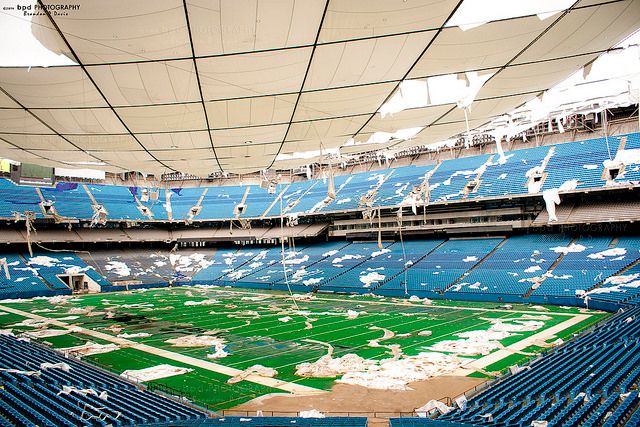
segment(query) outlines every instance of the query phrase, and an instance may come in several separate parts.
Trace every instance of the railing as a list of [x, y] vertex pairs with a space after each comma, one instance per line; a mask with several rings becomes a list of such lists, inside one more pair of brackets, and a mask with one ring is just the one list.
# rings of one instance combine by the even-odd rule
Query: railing
[[148, 383], [146, 386], [148, 390], [155, 392], [159, 392], [181, 402], [181, 403], [193, 406], [199, 409], [204, 408], [218, 416], [222, 413], [215, 408], [215, 407], [199, 400], [193, 397], [190, 393], [183, 390], [179, 390], [161, 383]]
[[[414, 411], [409, 412], [379, 411], [341, 411], [333, 412], [321, 411], [326, 417], [356, 417], [379, 418], [411, 417], [416, 415]], [[300, 412], [296, 411], [285, 411], [263, 410], [236, 410], [231, 409], [227, 410], [219, 411], [223, 416], [239, 416], [244, 417], [261, 416], [298, 417]]]

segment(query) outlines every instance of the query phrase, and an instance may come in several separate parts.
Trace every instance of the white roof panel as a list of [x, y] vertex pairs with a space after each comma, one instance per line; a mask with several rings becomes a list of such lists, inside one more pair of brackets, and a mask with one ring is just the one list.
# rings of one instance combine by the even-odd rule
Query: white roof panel
[[[463, 111], [454, 106], [446, 80], [467, 88], [475, 70], [496, 72], [485, 84], [456, 92], [469, 107], [470, 127], [482, 125], [561, 81], [640, 27], [640, 3], [636, 0], [605, 1], [583, 0], [538, 17], [529, 7], [523, 13], [487, 13], [463, 29], [446, 23], [460, 8], [460, 0], [342, 0], [338, 1], [254, 0], [168, 0], [146, 1], [113, 0], [108, 2], [82, 1], [79, 9], [63, 14], [38, 14], [30, 25], [31, 43], [63, 60], [50, 65], [34, 61], [35, 67], [0, 67], [0, 133], [6, 141], [0, 144], [0, 156], [24, 161], [96, 163], [93, 167], [114, 171], [135, 170], [147, 173], [178, 171], [206, 176], [212, 172], [250, 173], [273, 165], [278, 153], [282, 155], [275, 167], [307, 164], [319, 155], [315, 150], [341, 147], [346, 154], [438, 143], [466, 129]], [[407, 141], [345, 145], [348, 140], [366, 141], [377, 132], [392, 132], [427, 127]], [[45, 0], [44, 4], [67, 4], [62, 0]], [[418, 90], [424, 78], [431, 83]], [[545, 10], [556, 5], [544, 1]]]

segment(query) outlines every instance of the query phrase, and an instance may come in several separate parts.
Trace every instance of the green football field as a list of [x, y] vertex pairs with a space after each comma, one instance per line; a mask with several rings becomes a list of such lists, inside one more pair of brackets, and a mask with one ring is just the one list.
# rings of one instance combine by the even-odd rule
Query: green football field
[[[193, 372], [150, 381], [147, 385], [165, 388], [213, 409], [227, 409], [267, 393], [284, 393], [283, 388], [264, 381], [243, 381], [228, 385], [228, 368], [243, 370], [258, 364], [278, 370], [273, 383], [299, 385], [321, 390], [329, 390], [337, 378], [311, 378], [295, 376], [296, 364], [315, 361], [327, 353], [327, 343], [334, 347], [333, 358], [352, 353], [371, 360], [389, 359], [392, 354], [387, 346], [397, 344], [405, 357], [431, 351], [428, 347], [445, 340], [459, 340], [458, 333], [488, 329], [498, 319], [509, 321], [544, 316], [544, 327], [534, 331], [518, 332], [500, 341], [501, 346], [520, 345], [519, 350], [498, 358], [478, 372], [466, 373], [474, 376], [506, 370], [511, 365], [523, 362], [544, 349], [535, 345], [524, 345], [521, 341], [555, 327], [554, 337], [545, 337], [548, 343], [560, 337], [564, 339], [606, 318], [607, 313], [549, 306], [544, 310], [515, 304], [509, 309], [494, 303], [476, 303], [456, 301], [434, 301], [431, 305], [399, 299], [364, 296], [316, 295], [313, 300], [293, 302], [287, 293], [244, 289], [181, 287], [129, 292], [73, 296], [61, 304], [45, 299], [0, 302], [0, 329], [11, 329], [15, 335], [35, 329], [29, 326], [15, 326], [27, 318], [64, 319], [61, 323], [44, 326], [55, 329], [79, 326], [88, 330], [38, 339], [43, 343], [55, 348], [77, 346], [89, 341], [104, 344], [117, 341], [116, 334], [148, 333], [148, 337], [127, 339], [132, 343], [141, 343], [147, 346], [121, 345], [116, 351], [88, 356], [84, 359], [118, 374], [126, 370], [146, 368], [162, 364], [191, 368]], [[165, 341], [186, 335], [213, 336], [225, 339], [227, 357], [212, 359], [206, 357], [215, 351], [210, 347], [176, 347]], [[384, 332], [381, 328], [393, 332], [395, 337], [381, 341]], [[371, 347], [370, 340], [378, 340], [385, 346]], [[89, 315], [78, 313], [82, 308], [91, 310]], [[159, 355], [149, 349], [170, 351]], [[91, 336], [91, 330], [108, 335]], [[470, 359], [482, 359], [481, 355], [463, 357]], [[192, 358], [176, 360], [181, 354]], [[432, 335], [417, 334], [429, 330]], [[197, 361], [209, 362], [202, 367]], [[208, 300], [208, 304], [196, 304]]]

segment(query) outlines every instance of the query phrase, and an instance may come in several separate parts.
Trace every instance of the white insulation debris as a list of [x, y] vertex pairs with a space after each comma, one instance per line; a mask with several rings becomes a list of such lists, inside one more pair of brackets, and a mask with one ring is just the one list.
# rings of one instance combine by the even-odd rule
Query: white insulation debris
[[138, 370], [126, 370], [120, 375], [123, 377], [138, 382], [146, 382], [158, 379], [184, 374], [193, 371], [193, 369], [180, 367], [165, 364], [155, 366]]

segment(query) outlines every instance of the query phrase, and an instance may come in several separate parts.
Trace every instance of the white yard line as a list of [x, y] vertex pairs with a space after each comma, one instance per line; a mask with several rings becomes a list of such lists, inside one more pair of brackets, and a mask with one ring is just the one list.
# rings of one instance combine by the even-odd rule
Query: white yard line
[[[117, 344], [123, 347], [131, 348], [179, 362], [192, 366], [204, 369], [232, 377], [237, 375], [244, 371], [215, 363], [188, 356], [125, 339], [112, 336], [108, 334], [81, 327], [20, 310], [0, 305], [0, 310], [22, 316], [28, 318], [40, 320], [45, 320], [56, 326], [68, 329], [73, 329], [79, 333], [97, 338]], [[280, 380], [273, 378], [263, 377], [256, 375], [249, 375], [244, 380], [281, 390], [298, 395], [305, 395], [325, 393], [325, 391], [310, 387]]]
[[545, 341], [556, 334], [581, 322], [592, 316], [581, 314], [576, 314], [574, 317], [515, 343], [481, 358], [472, 360], [463, 367], [457, 370], [453, 375], [458, 375], [465, 376], [475, 371], [482, 370], [488, 366], [505, 358], [532, 345], [539, 340]]
[[[408, 299], [401, 301], [365, 301], [357, 299], [358, 304], [406, 306], [411, 307], [436, 308], [443, 309], [465, 310], [487, 312], [498, 312], [522, 314], [532, 314], [536, 315], [547, 314], [569, 317], [577, 316], [577, 313], [566, 313], [555, 311], [531, 310], [511, 310], [496, 308], [467, 307], [461, 306], [438, 305], [436, 300], [434, 300], [435, 305], [416, 304], [409, 302]], [[210, 290], [215, 292], [230, 293], [255, 296], [258, 295], [286, 299], [292, 298], [288, 295], [284, 295], [270, 294], [258, 292], [246, 292], [228, 289], [219, 287], [220, 288], [195, 288]], [[315, 300], [322, 301], [336, 301], [347, 302], [353, 300], [349, 295], [342, 298], [324, 298], [316, 296]], [[384, 297], [387, 298], [397, 298], [395, 297]], [[401, 299], [403, 297], [396, 297]], [[598, 311], [594, 311], [596, 314]]]

